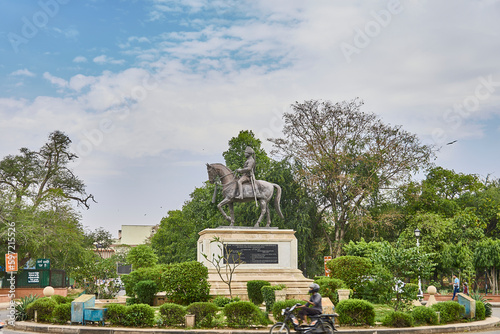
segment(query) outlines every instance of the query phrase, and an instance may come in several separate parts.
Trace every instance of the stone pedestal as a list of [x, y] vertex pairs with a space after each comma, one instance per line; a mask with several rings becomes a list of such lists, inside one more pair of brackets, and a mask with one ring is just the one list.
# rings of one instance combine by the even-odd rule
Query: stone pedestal
[[[210, 295], [216, 295], [229, 296], [228, 285], [222, 281], [215, 267], [210, 261], [224, 255], [224, 250], [221, 244], [213, 241], [216, 236], [230, 249], [232, 254], [240, 253], [244, 263], [238, 266], [233, 273], [231, 286], [232, 294], [246, 300], [248, 299], [246, 283], [251, 280], [263, 280], [268, 281], [273, 285], [282, 284], [286, 286], [286, 298], [308, 299], [308, 288], [313, 280], [304, 277], [297, 264], [297, 240], [293, 230], [281, 230], [277, 228], [222, 227], [212, 229], [206, 229], [200, 232], [197, 248], [197, 259], [207, 267], [209, 272], [209, 282], [211, 286]], [[226, 265], [221, 261], [221, 272], [225, 280]], [[207, 255], [206, 259], [203, 254]], [[233, 267], [229, 264], [229, 268]]]
[[427, 299], [426, 307], [428, 307], [432, 306], [432, 305], [437, 303], [435, 296], [435, 295], [437, 292], [437, 291], [436, 287], [431, 285], [431, 286], [428, 287], [427, 291], [429, 294], [430, 295], [428, 301]]
[[339, 299], [339, 302], [343, 300], [349, 299], [350, 291], [349, 289], [338, 289], [337, 291]]

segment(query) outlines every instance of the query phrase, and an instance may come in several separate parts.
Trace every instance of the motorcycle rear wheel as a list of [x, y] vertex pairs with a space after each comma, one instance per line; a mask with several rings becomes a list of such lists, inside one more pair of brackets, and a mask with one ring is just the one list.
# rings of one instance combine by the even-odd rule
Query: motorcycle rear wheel
[[335, 331], [335, 329], [331, 326], [332, 325], [326, 322], [325, 321], [322, 325], [323, 329], [323, 333], [326, 334], [333, 334]]
[[[290, 330], [288, 326], [286, 325], [283, 326], [283, 323], [275, 323], [271, 328], [269, 332], [269, 334], [290, 334]], [[280, 328], [284, 327], [283, 328], [283, 329]]]

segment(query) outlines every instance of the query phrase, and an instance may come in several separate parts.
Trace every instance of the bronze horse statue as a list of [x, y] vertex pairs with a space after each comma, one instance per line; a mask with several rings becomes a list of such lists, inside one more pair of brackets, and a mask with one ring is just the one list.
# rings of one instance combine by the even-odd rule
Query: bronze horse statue
[[[260, 204], [261, 213], [254, 227], [258, 227], [265, 214], [267, 214], [267, 223], [266, 227], [269, 227], [271, 222], [269, 208], [268, 204], [272, 197], [274, 192], [274, 188], [278, 189], [275, 199], [275, 208], [280, 217], [283, 219], [283, 215], [280, 209], [281, 186], [262, 180], [255, 180], [254, 186], [250, 183], [243, 183], [243, 199], [237, 199], [238, 193], [237, 180], [233, 172], [229, 168], [224, 165], [219, 163], [207, 164], [207, 170], [210, 184], [216, 184], [214, 195], [214, 203], [217, 189], [217, 181], [220, 180], [222, 187], [222, 193], [224, 198], [217, 206], [224, 218], [230, 222], [230, 226], [234, 226], [234, 210], [233, 206], [234, 202], [241, 202], [258, 201]], [[229, 206], [230, 216], [228, 216], [222, 207], [227, 204]]]

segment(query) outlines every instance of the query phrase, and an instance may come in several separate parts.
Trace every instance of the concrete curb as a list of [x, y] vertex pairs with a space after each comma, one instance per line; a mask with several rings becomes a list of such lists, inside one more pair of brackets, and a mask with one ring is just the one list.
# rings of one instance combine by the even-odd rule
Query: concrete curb
[[[16, 330], [31, 332], [52, 333], [87, 334], [129, 334], [133, 333], [150, 334], [159, 334], [161, 333], [170, 334], [266, 334], [270, 331], [261, 329], [255, 330], [248, 329], [240, 330], [227, 330], [223, 329], [203, 330], [194, 329], [190, 330], [176, 329], [150, 329], [133, 328], [111, 327], [83, 326], [80, 325], [70, 326], [34, 323], [30, 322], [16, 322], [15, 327], [8, 326]], [[468, 323], [451, 324], [439, 326], [425, 326], [406, 328], [384, 328], [356, 329], [343, 329], [338, 326], [338, 332], [348, 334], [354, 333], [373, 334], [410, 334], [445, 333], [467, 332], [492, 329], [500, 325], [500, 318], [496, 317], [491, 317], [485, 320]]]

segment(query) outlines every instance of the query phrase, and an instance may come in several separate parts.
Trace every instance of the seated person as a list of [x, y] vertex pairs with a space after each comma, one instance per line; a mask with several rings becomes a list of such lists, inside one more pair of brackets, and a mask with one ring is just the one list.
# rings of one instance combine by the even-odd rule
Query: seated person
[[323, 310], [322, 309], [322, 297], [318, 292], [320, 288], [318, 284], [312, 283], [309, 287], [309, 291], [307, 292], [311, 294], [309, 301], [303, 301], [307, 304], [299, 306], [300, 310], [298, 314], [300, 319], [302, 320], [302, 326], [307, 325], [306, 316], [317, 315], [321, 314]]

